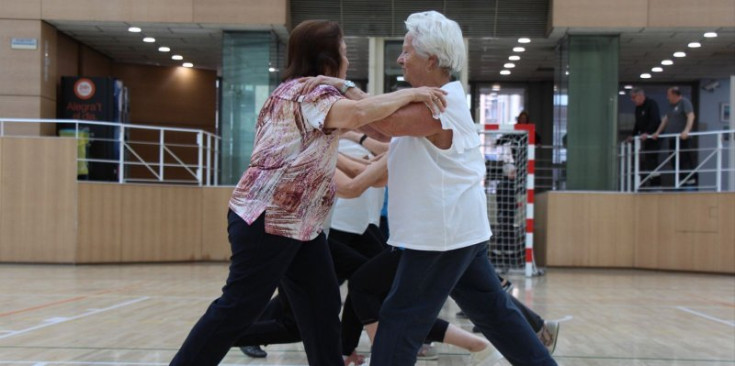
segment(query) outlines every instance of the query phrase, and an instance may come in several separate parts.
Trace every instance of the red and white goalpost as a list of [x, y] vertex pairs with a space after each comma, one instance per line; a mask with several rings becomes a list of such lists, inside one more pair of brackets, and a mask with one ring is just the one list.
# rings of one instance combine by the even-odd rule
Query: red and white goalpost
[[483, 144], [482, 149], [486, 159], [487, 173], [485, 183], [488, 200], [488, 212], [493, 233], [489, 249], [490, 257], [495, 267], [501, 271], [521, 272], [530, 277], [537, 273], [535, 266], [533, 249], [534, 212], [535, 139], [535, 126], [526, 124], [516, 125], [485, 125], [482, 134]]

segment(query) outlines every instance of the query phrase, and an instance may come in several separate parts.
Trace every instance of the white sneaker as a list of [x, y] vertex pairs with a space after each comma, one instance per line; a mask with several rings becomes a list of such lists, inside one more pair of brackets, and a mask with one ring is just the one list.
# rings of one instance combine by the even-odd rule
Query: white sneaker
[[419, 351], [417, 355], [417, 359], [420, 360], [437, 360], [438, 358], [438, 353], [436, 349], [433, 345], [429, 344], [423, 344]]
[[544, 324], [537, 334], [537, 335], [544, 346], [546, 347], [550, 354], [553, 354], [557, 345], [560, 323], [556, 321], [545, 321]]
[[471, 353], [471, 360], [470, 365], [479, 366], [493, 366], [499, 361], [503, 359], [503, 357], [501, 353], [495, 349], [495, 347], [489, 344], [484, 350], [477, 352]]

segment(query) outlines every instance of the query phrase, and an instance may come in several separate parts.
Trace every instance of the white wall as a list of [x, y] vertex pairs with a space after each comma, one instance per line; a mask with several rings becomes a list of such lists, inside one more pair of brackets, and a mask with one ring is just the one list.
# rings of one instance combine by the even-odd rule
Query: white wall
[[[731, 80], [727, 78], [715, 80], [720, 85], [712, 91], [708, 91], [700, 88], [699, 101], [699, 109], [697, 112], [697, 118], [699, 122], [699, 126], [698, 131], [712, 131], [730, 129], [731, 121], [720, 121], [720, 109], [723, 104], [730, 103], [731, 97]], [[704, 136], [699, 138], [699, 145], [700, 149], [709, 149], [716, 146], [717, 142], [715, 137]], [[715, 176], [711, 173], [704, 173], [699, 175], [700, 181], [700, 186], [715, 186]], [[723, 166], [728, 167], [732, 162], [731, 154], [725, 151], [723, 154]], [[732, 141], [723, 141], [723, 148], [735, 149], [735, 143]], [[716, 167], [714, 157], [703, 167], [706, 169], [713, 169]], [[699, 153], [700, 162], [704, 160], [710, 152], [705, 150]], [[722, 189], [727, 190], [729, 178], [728, 174], [724, 174], [725, 179]], [[710, 84], [713, 80], [708, 79], [700, 81], [700, 86]]]

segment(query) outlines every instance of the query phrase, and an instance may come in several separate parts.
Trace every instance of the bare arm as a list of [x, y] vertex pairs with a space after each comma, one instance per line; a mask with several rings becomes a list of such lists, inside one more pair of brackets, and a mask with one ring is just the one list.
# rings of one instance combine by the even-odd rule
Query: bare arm
[[349, 177], [354, 177], [358, 175], [364, 171], [368, 165], [367, 161], [363, 162], [351, 158], [340, 153], [337, 160], [337, 168]]
[[342, 198], [354, 198], [358, 197], [368, 188], [372, 186], [376, 187], [383, 186], [387, 183], [387, 153], [378, 160], [371, 164], [361, 173], [353, 178], [348, 177], [345, 173], [338, 169], [335, 171], [335, 180], [337, 191], [337, 195]]
[[687, 120], [686, 125], [680, 136], [681, 136], [681, 139], [685, 140], [688, 138], [694, 123], [695, 116], [693, 112], [691, 112], [687, 114]]
[[386, 152], [388, 150], [389, 144], [384, 142], [379, 141], [373, 138], [370, 138], [368, 134], [363, 140], [363, 134], [359, 133], [355, 131], [347, 131], [341, 136], [344, 138], [354, 142], [359, 143], [370, 151], [375, 155], [379, 155]]
[[667, 116], [664, 116], [661, 120], [661, 122], [658, 128], [654, 134], [652, 136], [653, 140], [658, 139], [658, 137], [660, 134], [665, 128], [667, 124], [668, 120]]

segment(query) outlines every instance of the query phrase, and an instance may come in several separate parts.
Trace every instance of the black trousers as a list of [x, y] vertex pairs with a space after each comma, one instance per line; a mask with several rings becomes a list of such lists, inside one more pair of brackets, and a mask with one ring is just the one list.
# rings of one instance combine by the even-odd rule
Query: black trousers
[[[679, 155], [679, 180], [681, 184], [686, 185], [683, 181], [691, 172], [695, 168], [694, 159], [694, 151], [687, 151], [693, 148], [692, 137], [687, 138], [689, 139], [683, 140], [679, 139], [680, 143], [679, 146], [680, 150]], [[670, 139], [669, 143], [669, 147], [672, 152], [675, 150], [676, 139]], [[697, 174], [695, 173], [686, 183], [692, 184], [696, 182]], [[675, 164], [675, 159], [671, 159], [672, 171]]]
[[[641, 175], [642, 179], [647, 176], [658, 166], [660, 150], [660, 140], [649, 139], [643, 140], [640, 157], [641, 163], [641, 170], [648, 172]], [[660, 176], [651, 177], [644, 185], [645, 186], [661, 187], [661, 180]]]
[[321, 234], [313, 240], [305, 242], [265, 233], [263, 214], [250, 226], [230, 210], [228, 214], [228, 230], [232, 253], [229, 274], [221, 296], [213, 302], [191, 331], [170, 365], [193, 365], [200, 366], [217, 365], [231, 348], [238, 337], [259, 318], [279, 284], [289, 301], [302, 337], [309, 364], [342, 366], [339, 313], [341, 304], [337, 280], [325, 236]]

